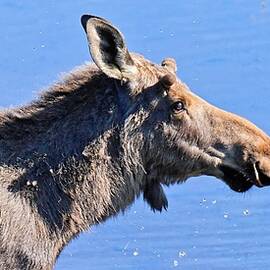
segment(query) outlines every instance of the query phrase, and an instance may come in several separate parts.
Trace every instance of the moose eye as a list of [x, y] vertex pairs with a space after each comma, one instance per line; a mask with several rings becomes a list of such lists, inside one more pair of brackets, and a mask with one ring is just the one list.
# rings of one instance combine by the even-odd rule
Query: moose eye
[[182, 101], [178, 101], [176, 102], [171, 105], [171, 109], [173, 112], [178, 113], [184, 110], [185, 109], [184, 107], [184, 103]]

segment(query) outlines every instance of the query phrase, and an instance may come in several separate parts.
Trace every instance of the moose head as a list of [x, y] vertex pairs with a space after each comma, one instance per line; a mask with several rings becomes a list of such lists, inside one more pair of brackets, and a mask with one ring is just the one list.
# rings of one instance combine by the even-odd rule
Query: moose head
[[137, 54], [129, 53], [122, 34], [110, 23], [102, 18], [86, 15], [82, 16], [82, 24], [86, 32], [92, 57], [98, 68], [109, 77], [114, 79], [119, 98], [119, 105], [123, 110], [122, 118], [129, 116], [128, 120], [133, 119], [139, 123], [135, 124], [132, 132], [140, 150], [142, 165], [145, 171], [144, 188], [144, 197], [150, 204], [153, 209], [160, 210], [167, 207], [167, 202], [161, 184], [169, 185], [178, 182], [182, 182], [192, 176], [210, 175], [222, 180], [233, 190], [239, 192], [245, 192], [253, 186], [261, 187], [270, 185], [270, 141], [268, 136], [253, 124], [243, 118], [215, 107], [193, 93], [176, 75], [177, 68], [175, 60], [170, 58], [166, 59], [159, 65], [153, 64]]

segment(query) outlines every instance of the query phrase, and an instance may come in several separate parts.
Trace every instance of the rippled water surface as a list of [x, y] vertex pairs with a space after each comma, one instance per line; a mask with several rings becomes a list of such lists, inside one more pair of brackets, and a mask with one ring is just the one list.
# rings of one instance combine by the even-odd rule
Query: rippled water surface
[[[65, 72], [89, 59], [85, 36], [78, 21], [82, 13], [90, 13], [105, 17], [119, 27], [124, 34], [130, 50], [139, 52], [156, 62], [160, 62], [164, 57], [171, 56], [176, 59], [179, 67], [178, 75], [198, 94], [214, 104], [227, 110], [233, 111], [251, 120], [270, 134], [270, 4], [268, 0], [254, 1], [237, 0], [219, 1], [206, 0], [176, 1], [145, 1], [65, 0], [55, 1], [13, 0], [1, 0], [0, 5], [0, 89], [1, 93], [0, 106], [18, 105], [30, 101], [38, 91], [57, 79], [61, 72]], [[61, 255], [56, 265], [56, 270], [86, 269], [160, 270], [176, 268], [192, 270], [199, 269], [258, 269], [262, 270], [270, 269], [270, 188], [260, 189], [254, 188], [245, 194], [235, 194], [228, 187], [214, 178], [200, 177], [195, 179], [190, 179], [187, 183], [166, 189], [169, 201], [168, 213], [153, 214], [141, 198], [125, 213], [83, 234], [69, 245]]]

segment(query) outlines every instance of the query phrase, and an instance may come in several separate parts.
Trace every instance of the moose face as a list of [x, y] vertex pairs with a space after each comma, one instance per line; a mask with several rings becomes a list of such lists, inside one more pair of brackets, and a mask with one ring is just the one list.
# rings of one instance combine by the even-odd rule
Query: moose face
[[170, 184], [183, 181], [191, 176], [206, 175], [211, 175], [221, 179], [237, 192], [245, 192], [254, 185], [261, 187], [270, 185], [270, 141], [268, 136], [250, 122], [240, 117], [216, 108], [191, 92], [186, 85], [176, 77], [176, 65], [174, 59], [165, 59], [160, 66], [153, 64], [139, 55], [129, 53], [121, 33], [106, 20], [85, 14], [82, 18], [82, 24], [86, 32], [89, 44], [90, 52], [94, 61], [101, 71], [114, 80], [120, 95], [126, 95], [126, 99], [122, 99], [123, 107], [136, 108], [128, 112], [135, 115], [139, 110], [143, 110], [146, 115], [140, 123], [140, 130], [143, 134], [142, 153], [147, 176], [144, 197], [151, 205], [153, 209], [161, 210], [167, 203], [160, 184]]
[[[163, 98], [163, 113], [167, 115], [167, 119], [153, 129], [156, 130], [162, 130], [162, 134], [157, 135], [157, 141], [156, 148], [160, 150], [155, 152], [156, 172], [152, 169], [153, 178], [158, 179], [162, 183], [169, 184], [173, 182], [177, 179], [183, 180], [191, 176], [206, 175], [211, 175], [223, 180], [226, 183], [235, 191], [240, 192], [245, 192], [254, 185], [261, 187], [270, 185], [270, 153], [269, 148], [270, 142], [268, 136], [251, 123], [240, 117], [230, 113], [221, 110], [211, 105], [194, 94], [188, 89], [186, 85], [175, 79], [175, 81], [171, 78], [167, 85], [166, 95]], [[160, 158], [160, 164], [157, 165], [158, 157]], [[164, 76], [161, 81], [166, 79]]]

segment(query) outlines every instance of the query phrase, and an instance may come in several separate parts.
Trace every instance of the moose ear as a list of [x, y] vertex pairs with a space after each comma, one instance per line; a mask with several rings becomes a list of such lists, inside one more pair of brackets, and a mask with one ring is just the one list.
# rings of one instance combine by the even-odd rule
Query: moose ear
[[126, 79], [130, 80], [137, 73], [137, 69], [129, 53], [125, 43], [122, 35], [119, 30], [114, 27], [107, 21], [101, 18], [88, 15], [83, 15], [81, 18], [81, 22], [87, 36], [88, 42], [89, 47], [92, 58], [96, 65], [109, 77], [121, 80]]

